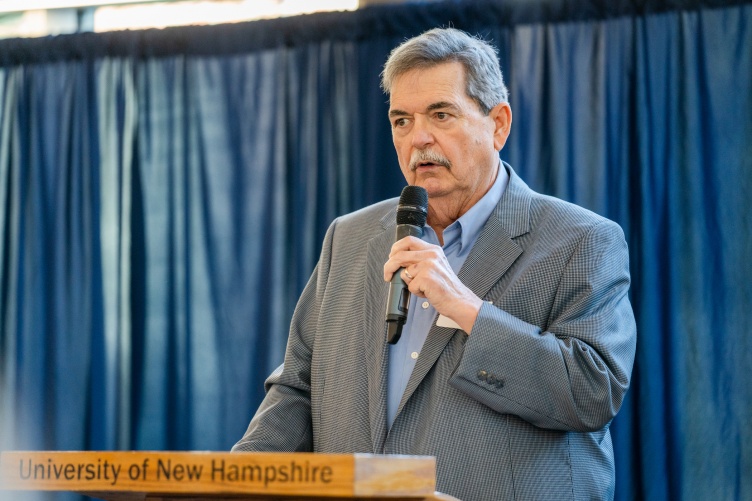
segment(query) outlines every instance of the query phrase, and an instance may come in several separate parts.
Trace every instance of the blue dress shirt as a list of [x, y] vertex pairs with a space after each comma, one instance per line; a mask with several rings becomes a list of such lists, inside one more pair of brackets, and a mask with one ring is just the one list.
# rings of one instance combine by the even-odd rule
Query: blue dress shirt
[[[403, 329], [401, 338], [397, 344], [389, 346], [387, 402], [387, 423], [390, 429], [395, 419], [398, 407], [422, 347], [436, 316], [436, 311], [427, 299], [411, 295], [407, 319]], [[500, 162], [496, 180], [487, 193], [461, 217], [446, 228], [443, 233], [443, 250], [453, 271], [457, 274], [465, 261], [485, 224], [500, 200], [508, 182], [508, 174]], [[438, 236], [430, 226], [425, 226], [422, 240], [439, 246]]]

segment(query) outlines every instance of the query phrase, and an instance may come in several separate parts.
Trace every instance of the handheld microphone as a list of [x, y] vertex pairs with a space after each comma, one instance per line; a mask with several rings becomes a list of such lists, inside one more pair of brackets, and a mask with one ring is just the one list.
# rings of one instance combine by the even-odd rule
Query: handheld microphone
[[[424, 188], [417, 186], [406, 186], [402, 191], [399, 201], [396, 218], [397, 222], [395, 242], [407, 236], [423, 237], [423, 228], [427, 219], [428, 195]], [[410, 294], [407, 286], [400, 275], [403, 268], [399, 268], [394, 274], [390, 282], [387, 302], [386, 321], [387, 340], [389, 344], [396, 344], [400, 338], [408, 313], [409, 301]]]

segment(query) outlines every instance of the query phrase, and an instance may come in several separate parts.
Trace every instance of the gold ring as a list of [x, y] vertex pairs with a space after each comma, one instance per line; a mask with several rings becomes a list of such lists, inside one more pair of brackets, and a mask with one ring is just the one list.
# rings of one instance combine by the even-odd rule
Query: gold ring
[[404, 272], [405, 274], [408, 279], [412, 280], [414, 277], [408, 272], [406, 268], [405, 267]]

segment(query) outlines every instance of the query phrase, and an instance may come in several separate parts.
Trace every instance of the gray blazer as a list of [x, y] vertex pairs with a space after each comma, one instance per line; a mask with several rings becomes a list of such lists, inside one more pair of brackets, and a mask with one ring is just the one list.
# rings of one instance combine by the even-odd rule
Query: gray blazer
[[266, 381], [267, 394], [243, 438], [232, 449], [238, 451], [312, 451], [332, 453], [376, 453], [431, 455], [437, 457], [437, 489], [466, 501], [517, 500], [611, 499], [614, 492], [614, 463], [609, 424], [618, 411], [628, 387], [635, 351], [635, 323], [627, 294], [630, 282], [627, 247], [620, 226], [580, 207], [532, 192], [508, 165], [509, 185], [458, 275], [463, 282], [485, 300], [470, 336], [459, 330], [433, 325], [418, 359], [391, 429], [386, 427], [387, 351], [384, 320], [387, 287], [382, 270], [395, 236], [396, 199], [382, 202], [334, 220], [327, 233], [319, 262], [300, 299], [293, 317], [284, 363]]

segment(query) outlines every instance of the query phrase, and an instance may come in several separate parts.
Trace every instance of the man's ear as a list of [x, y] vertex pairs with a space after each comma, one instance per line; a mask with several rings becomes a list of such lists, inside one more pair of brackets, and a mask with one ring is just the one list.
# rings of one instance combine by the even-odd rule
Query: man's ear
[[497, 151], [501, 150], [505, 144], [511, 130], [512, 118], [512, 113], [510, 105], [507, 103], [499, 103], [489, 111], [489, 116], [493, 121], [495, 126], [494, 133], [494, 146]]

